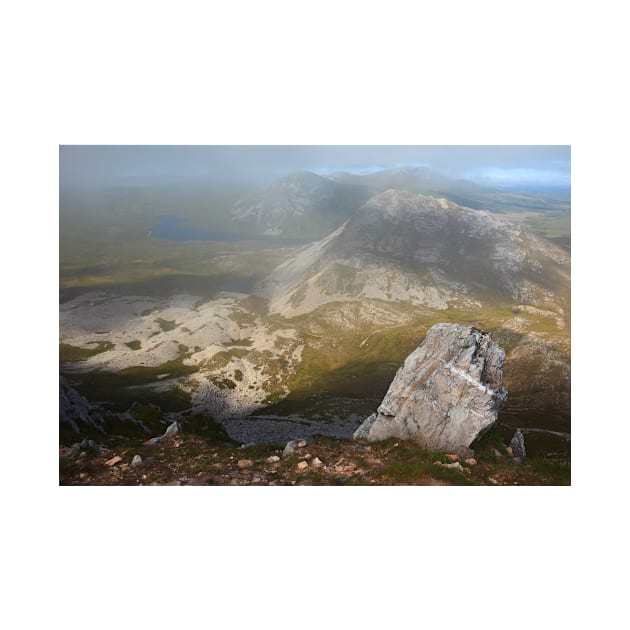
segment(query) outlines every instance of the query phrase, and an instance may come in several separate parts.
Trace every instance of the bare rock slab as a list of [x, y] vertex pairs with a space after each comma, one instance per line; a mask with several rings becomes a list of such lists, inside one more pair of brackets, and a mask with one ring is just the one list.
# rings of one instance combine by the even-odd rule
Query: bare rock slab
[[425, 341], [409, 355], [395, 376], [377, 412], [368, 417], [354, 433], [354, 439], [378, 441], [393, 437], [414, 441], [425, 449], [451, 452], [461, 447], [468, 447], [495, 423], [500, 409], [507, 398], [507, 391], [502, 384], [502, 372], [506, 352], [492, 340], [489, 334], [472, 327], [444, 323], [434, 325], [428, 332]]

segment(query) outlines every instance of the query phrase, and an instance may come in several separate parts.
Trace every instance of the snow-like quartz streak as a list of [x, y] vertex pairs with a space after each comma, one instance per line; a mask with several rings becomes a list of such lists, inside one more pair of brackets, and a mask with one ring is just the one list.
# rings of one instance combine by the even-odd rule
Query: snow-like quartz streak
[[491, 395], [495, 394], [494, 390], [487, 385], [483, 385], [480, 381], [472, 377], [471, 374], [455, 366], [450, 362], [444, 363], [444, 367], [448, 368], [450, 372], [459, 377], [478, 389], [478, 390]]

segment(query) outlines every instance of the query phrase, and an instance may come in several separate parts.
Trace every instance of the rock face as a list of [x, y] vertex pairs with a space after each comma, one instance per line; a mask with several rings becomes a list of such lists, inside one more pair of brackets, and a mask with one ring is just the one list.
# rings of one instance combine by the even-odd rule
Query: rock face
[[376, 413], [367, 418], [354, 434], [354, 438], [378, 441], [391, 437], [415, 441], [426, 449], [452, 451], [462, 446], [467, 447], [495, 423], [499, 410], [508, 396], [502, 385], [502, 373], [505, 351], [492, 341], [489, 334], [472, 327], [443, 323], [434, 325], [429, 331], [424, 342], [409, 355], [397, 373]]
[[74, 432], [80, 433], [82, 428], [91, 427], [102, 431], [101, 425], [102, 419], [102, 414], [99, 408], [89, 403], [77, 390], [70, 386], [68, 382], [64, 377], [60, 375], [59, 380], [59, 416], [60, 422], [69, 425]]

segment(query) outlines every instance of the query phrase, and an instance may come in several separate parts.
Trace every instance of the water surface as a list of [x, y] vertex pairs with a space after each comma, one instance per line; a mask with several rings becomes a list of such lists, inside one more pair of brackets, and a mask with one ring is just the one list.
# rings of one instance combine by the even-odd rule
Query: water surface
[[287, 238], [278, 236], [233, 233], [229, 232], [206, 230], [187, 225], [187, 219], [170, 215], [162, 215], [157, 217], [160, 222], [148, 231], [149, 236], [177, 242], [196, 241], [235, 242], [256, 240], [279, 244], [285, 244], [289, 245], [305, 243], [309, 240]]

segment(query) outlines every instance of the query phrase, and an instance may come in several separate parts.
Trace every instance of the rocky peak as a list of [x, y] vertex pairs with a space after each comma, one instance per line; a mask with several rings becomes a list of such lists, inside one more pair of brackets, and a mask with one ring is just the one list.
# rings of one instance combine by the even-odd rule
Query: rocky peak
[[318, 175], [309, 171], [297, 171], [286, 176], [280, 179], [276, 184], [270, 187], [280, 187], [287, 191], [290, 191], [310, 193], [318, 191], [323, 191], [334, 190], [337, 184], [329, 179]]
[[565, 284], [568, 259], [558, 248], [530, 234], [521, 226], [507, 221], [488, 212], [469, 209], [441, 198], [391, 189], [374, 196], [353, 215], [344, 230], [338, 237], [329, 254], [348, 258], [352, 255], [400, 262], [405, 268], [411, 266], [418, 274], [439, 272], [448, 279], [462, 283], [475, 290], [498, 292], [519, 300], [525, 284], [550, 287]]
[[474, 210], [459, 205], [442, 198], [395, 189], [389, 189], [370, 198], [351, 219], [350, 230], [360, 231], [376, 224], [381, 230], [390, 227], [398, 227], [416, 232], [432, 233], [433, 238], [441, 232], [457, 230], [463, 234], [475, 236], [487, 236], [497, 230], [508, 230], [512, 233], [521, 231], [519, 227], [505, 221], [487, 212]]
[[498, 295], [521, 302], [534, 304], [550, 292], [567, 293], [569, 258], [557, 247], [530, 234], [523, 227], [486, 212], [469, 209], [440, 198], [391, 189], [369, 198], [341, 227], [324, 239], [304, 250], [273, 272], [265, 281], [265, 296], [271, 297], [271, 310], [289, 315], [301, 314], [330, 301], [373, 298], [409, 302], [435, 308], [447, 308], [449, 303], [478, 304], [488, 295]]
[[491, 340], [490, 335], [473, 327], [444, 323], [434, 325], [429, 331], [424, 342], [409, 355], [397, 373], [376, 413], [367, 418], [354, 434], [355, 439], [378, 441], [391, 437], [415, 441], [427, 450], [455, 449], [468, 446], [495, 423], [500, 408], [507, 398], [507, 392], [502, 385], [502, 369], [505, 356], [504, 350]]
[[255, 230], [263, 230], [269, 234], [293, 233], [302, 237], [307, 234], [316, 234], [320, 237], [337, 227], [347, 216], [365, 201], [367, 195], [355, 186], [334, 181], [307, 171], [299, 171], [286, 176], [250, 195], [237, 201], [232, 210], [232, 217], [235, 221], [250, 225]]

